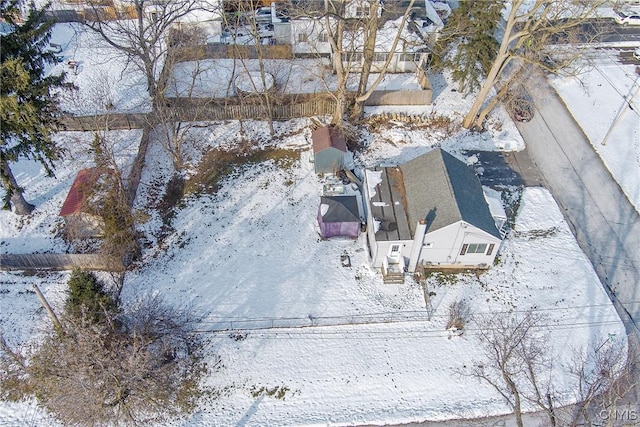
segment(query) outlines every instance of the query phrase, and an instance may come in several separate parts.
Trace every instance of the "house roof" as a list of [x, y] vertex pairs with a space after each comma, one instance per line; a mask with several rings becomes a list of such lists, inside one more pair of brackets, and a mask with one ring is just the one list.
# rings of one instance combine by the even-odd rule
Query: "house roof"
[[[379, 181], [374, 187], [370, 189], [370, 208], [372, 217], [380, 223], [375, 234], [376, 241], [392, 241], [411, 240], [413, 237], [409, 226], [406, 208], [407, 203], [402, 176], [402, 170], [398, 167], [385, 167], [383, 168], [376, 168], [373, 173], [380, 173]], [[367, 173], [368, 179], [371, 182], [371, 173]], [[373, 184], [369, 181], [369, 185]]]
[[402, 171], [407, 203], [407, 214], [412, 235], [415, 231], [415, 226], [420, 219], [427, 219], [427, 232], [439, 229], [462, 220], [498, 238], [500, 236], [484, 196], [481, 184], [472, 168], [445, 151], [437, 149], [418, 157], [400, 166]]
[[346, 143], [342, 132], [337, 128], [330, 126], [326, 126], [319, 128], [312, 131], [313, 150], [315, 154], [330, 148], [334, 148], [343, 152], [347, 151]]
[[97, 168], [89, 168], [87, 169], [83, 169], [78, 172], [64, 202], [59, 215], [64, 216], [75, 214], [79, 212], [82, 212], [85, 207], [86, 202], [91, 196], [95, 184], [99, 178], [104, 172], [104, 170]]
[[356, 196], [321, 196], [321, 210], [323, 205], [327, 206], [326, 210], [322, 216], [322, 221], [325, 223], [338, 222], [360, 222], [360, 218]]

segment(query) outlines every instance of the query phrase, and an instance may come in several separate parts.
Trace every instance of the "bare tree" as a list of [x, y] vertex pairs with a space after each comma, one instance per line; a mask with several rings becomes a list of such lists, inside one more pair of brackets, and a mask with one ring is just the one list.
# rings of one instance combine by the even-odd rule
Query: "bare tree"
[[529, 312], [521, 316], [507, 314], [494, 315], [477, 322], [478, 329], [477, 333], [485, 359], [481, 361], [474, 361], [471, 367], [458, 371], [459, 374], [476, 378], [489, 384], [500, 394], [512, 410], [516, 418], [516, 422], [519, 427], [524, 425], [522, 416], [523, 406], [526, 402], [534, 404], [549, 413], [551, 425], [556, 425], [551, 396], [549, 349], [545, 337], [537, 329], [543, 319], [537, 315]]
[[211, 98], [199, 98], [201, 94], [197, 93], [198, 87], [213, 67], [200, 59], [189, 61], [189, 72], [176, 75], [176, 66], [183, 60], [180, 53], [182, 49], [188, 49], [194, 46], [203, 46], [205, 37], [199, 28], [183, 28], [172, 32], [172, 44], [167, 54], [165, 62], [165, 68], [170, 75], [164, 89], [163, 96], [164, 102], [157, 104], [156, 109], [150, 123], [159, 133], [159, 140], [165, 150], [170, 154], [175, 171], [182, 171], [185, 166], [185, 145], [188, 141], [189, 132], [198, 121], [204, 119], [207, 107], [212, 103]]
[[[269, 46], [262, 44], [269, 39], [263, 36], [274, 26], [270, 21], [260, 21], [251, 2], [238, 2], [235, 14], [223, 14], [225, 27], [229, 30], [232, 40], [232, 49], [234, 61], [234, 82], [229, 82], [235, 84], [234, 93], [241, 102], [245, 98], [258, 101], [265, 113], [271, 137], [275, 134], [273, 123], [273, 107], [275, 100], [275, 81], [272, 74], [267, 71], [268, 54], [266, 50]], [[249, 64], [254, 53], [250, 51], [255, 50], [255, 61], [257, 61], [257, 75]], [[247, 87], [240, 87], [237, 83], [241, 75]]]
[[[596, 10], [605, 0], [587, 1], [557, 1], [536, 0], [532, 3], [524, 0], [512, 0], [506, 2], [507, 10], [504, 23], [501, 29], [498, 50], [493, 61], [469, 111], [463, 121], [463, 126], [469, 128], [473, 126], [482, 127], [485, 118], [500, 100], [500, 95], [506, 94], [511, 79], [517, 70], [525, 65], [537, 67], [550, 72], [561, 73], [578, 59], [584, 57], [584, 49], [578, 46], [577, 41], [585, 42], [597, 36], [590, 21], [596, 17]], [[484, 105], [496, 85], [499, 92], [489, 103]], [[553, 47], [557, 42], [556, 49], [562, 53], [555, 56]], [[584, 26], [590, 26], [586, 32]]]
[[625, 351], [624, 338], [617, 340], [614, 334], [604, 338], [593, 341], [586, 351], [576, 351], [574, 356], [573, 363], [568, 369], [577, 380], [578, 386], [576, 394], [578, 402], [565, 417], [565, 424], [576, 425], [591, 425], [591, 421], [595, 423], [604, 421], [602, 414], [607, 414], [607, 418], [617, 413], [622, 415], [626, 404], [637, 403], [627, 398], [628, 393], [638, 386], [640, 380], [634, 376], [632, 367], [634, 362], [635, 349], [630, 349], [628, 360]]
[[[393, 2], [386, 3], [384, 12], [379, 1], [357, 0], [344, 1], [336, 0], [326, 0], [323, 10], [297, 12], [321, 20], [331, 51], [331, 62], [336, 79], [336, 86], [332, 94], [336, 102], [336, 108], [332, 118], [332, 124], [341, 125], [347, 114], [352, 121], [358, 121], [362, 118], [365, 103], [381, 83], [389, 69], [395, 55], [408, 51], [417, 43], [419, 39], [409, 40], [405, 31], [415, 0], [410, 0], [408, 4]], [[354, 94], [349, 93], [350, 83], [354, 78], [357, 82]], [[375, 80], [371, 81], [369, 76], [374, 72], [378, 74]], [[380, 38], [380, 32], [384, 27], [385, 38]], [[385, 56], [382, 60], [376, 56]]]
[[114, 17], [105, 12], [102, 0], [87, 0], [93, 13], [84, 23], [86, 27], [97, 33], [110, 45], [126, 55], [127, 59], [143, 72], [147, 81], [147, 89], [154, 106], [159, 100], [159, 96], [163, 91], [163, 80], [165, 76], [161, 76], [161, 67], [168, 48], [167, 38], [170, 28], [191, 12], [202, 7], [203, 2], [199, 0], [176, 0], [166, 1], [132, 0], [124, 6], [113, 9]]
[[106, 321], [96, 323], [90, 315], [64, 316], [62, 334], [51, 332], [33, 353], [26, 356], [8, 346], [5, 340], [0, 337], [0, 368], [4, 397], [18, 398], [31, 394], [60, 421], [68, 425], [135, 425], [151, 421], [157, 422], [192, 410], [200, 393], [198, 383], [204, 368], [200, 354], [200, 342], [191, 332], [195, 320], [188, 310], [177, 309], [167, 305], [161, 298], [147, 298], [135, 306], [124, 310], [122, 314], [106, 313], [109, 317]]
[[[359, 121], [364, 113], [364, 104], [371, 96], [382, 81], [388, 70], [391, 62], [395, 54], [403, 52], [414, 43], [406, 38], [404, 31], [416, 0], [410, 0], [407, 7], [399, 6], [395, 13], [401, 12], [402, 16], [397, 23], [390, 21], [384, 22], [384, 17], [379, 9], [382, 5], [377, 1], [371, 1], [369, 15], [363, 27], [363, 59], [359, 82], [351, 115], [352, 120]], [[395, 30], [391, 32], [390, 40], [383, 40], [384, 44], [388, 50], [384, 63], [378, 70], [378, 75], [372, 83], [369, 79], [374, 61], [376, 47], [379, 47], [378, 29], [384, 24], [392, 24]], [[398, 49], [401, 42], [403, 47]]]

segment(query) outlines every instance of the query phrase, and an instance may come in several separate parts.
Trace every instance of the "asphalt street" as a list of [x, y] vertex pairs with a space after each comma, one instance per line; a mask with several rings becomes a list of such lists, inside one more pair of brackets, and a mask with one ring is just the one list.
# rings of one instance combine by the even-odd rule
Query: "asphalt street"
[[[534, 100], [536, 108], [535, 116], [529, 123], [517, 123], [532, 160], [537, 166], [568, 221], [580, 246], [592, 263], [594, 268], [626, 327], [629, 347], [629, 374], [619, 382], [631, 384], [622, 400], [637, 415], [640, 411], [640, 216], [594, 150], [587, 137], [543, 76], [532, 76], [528, 83], [528, 89]], [[639, 420], [635, 419], [631, 424], [617, 423], [612, 425], [637, 425]]]
[[527, 145], [530, 156], [539, 169], [570, 225], [582, 249], [591, 261], [605, 288], [614, 302], [629, 332], [640, 333], [640, 215], [624, 194], [592, 147], [588, 139], [544, 77], [532, 77], [528, 88], [536, 106], [536, 113], [529, 123], [518, 123], [518, 127]]

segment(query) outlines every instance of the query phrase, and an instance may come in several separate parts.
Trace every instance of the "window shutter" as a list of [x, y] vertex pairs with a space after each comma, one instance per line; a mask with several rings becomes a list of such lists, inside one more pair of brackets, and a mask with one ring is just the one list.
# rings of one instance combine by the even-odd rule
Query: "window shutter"
[[491, 255], [495, 246], [495, 244], [490, 244], [488, 248], [488, 250], [486, 254], [487, 255]]
[[465, 255], [468, 247], [468, 244], [463, 244], [460, 254], [461, 255]]

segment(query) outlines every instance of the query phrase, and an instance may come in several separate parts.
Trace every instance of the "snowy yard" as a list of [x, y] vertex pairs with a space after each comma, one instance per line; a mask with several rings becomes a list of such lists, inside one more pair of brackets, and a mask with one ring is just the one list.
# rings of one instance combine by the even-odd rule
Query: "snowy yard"
[[[300, 161], [283, 170], [269, 164], [254, 165], [225, 183], [218, 195], [193, 198], [177, 213], [167, 251], [153, 253], [144, 266], [128, 275], [124, 296], [131, 299], [141, 292], [159, 292], [174, 301], [192, 305], [205, 316], [203, 330], [224, 327], [257, 328], [374, 321], [366, 325], [322, 326], [300, 329], [277, 329], [211, 333], [210, 355], [219, 357], [219, 368], [206, 380], [218, 397], [192, 418], [193, 425], [224, 424], [346, 424], [396, 422], [499, 414], [507, 410], [499, 396], [487, 386], [456, 375], [455, 370], [481, 357], [474, 331], [455, 338], [445, 328], [448, 304], [459, 299], [469, 300], [476, 317], [503, 311], [525, 312], [532, 309], [546, 315], [551, 344], [557, 354], [558, 401], [572, 400], [575, 383], [566, 370], [573, 349], [584, 348], [613, 333], [623, 341], [625, 332], [586, 257], [578, 247], [550, 194], [542, 188], [525, 189], [515, 232], [504, 244], [498, 265], [480, 276], [462, 274], [449, 281], [431, 279], [434, 313], [431, 321], [426, 321], [425, 301], [420, 286], [409, 279], [405, 285], [382, 285], [381, 275], [369, 268], [365, 239], [320, 241], [315, 223], [321, 184], [304, 152]], [[376, 138], [364, 156], [381, 156], [393, 146]], [[416, 139], [404, 149], [427, 150], [426, 141]], [[341, 267], [339, 257], [344, 252], [351, 257], [352, 268]]]
[[[211, 370], [203, 384], [212, 392], [182, 425], [281, 425], [394, 423], [492, 415], [509, 412], [500, 395], [486, 385], [455, 373], [482, 357], [473, 323], [460, 337], [445, 329], [449, 303], [465, 299], [478, 320], [502, 311], [522, 314], [531, 310], [544, 316], [548, 341], [556, 360], [553, 373], [558, 403], [574, 400], [575, 380], [567, 372], [574, 351], [598, 344], [611, 335], [624, 341], [624, 330], [588, 260], [579, 248], [550, 193], [542, 188], [524, 188], [514, 231], [502, 246], [498, 264], [483, 274], [433, 275], [427, 280], [434, 310], [429, 321], [421, 286], [409, 278], [404, 285], [383, 285], [380, 273], [369, 268], [366, 238], [322, 241], [315, 222], [323, 180], [314, 174], [310, 156], [310, 121], [300, 119], [276, 124], [276, 137], [271, 141], [265, 122], [201, 123], [190, 132], [187, 176], [194, 176], [199, 163], [211, 148], [236, 149], [240, 143], [296, 151], [297, 161], [281, 163], [274, 160], [244, 165], [225, 179], [217, 193], [190, 194], [176, 209], [167, 235], [156, 207], [171, 176], [171, 159], [156, 140], [151, 142], [135, 208], [147, 219], [139, 225], [147, 241], [142, 263], [127, 274], [122, 297], [126, 304], [146, 294], [160, 293], [177, 305], [190, 305], [205, 318], [201, 326], [208, 340], [207, 355]], [[57, 165], [55, 177], [47, 177], [35, 162], [17, 162], [14, 171], [27, 199], [38, 206], [33, 215], [25, 219], [0, 211], [0, 253], [53, 252], [67, 250], [59, 232], [62, 221], [57, 215], [77, 170], [93, 165], [89, 133], [61, 132], [55, 136], [69, 152]], [[461, 158], [465, 149], [520, 150], [525, 145], [504, 110], [497, 110], [487, 132], [478, 135], [454, 127], [450, 133], [391, 122], [361, 136], [365, 148], [355, 159], [363, 166], [401, 163], [439, 146]], [[33, 341], [49, 323], [30, 287], [36, 282], [58, 311], [63, 305], [68, 272], [31, 274], [0, 272], [0, 326], [12, 343]], [[132, 111], [144, 104], [136, 72], [124, 73], [117, 63], [100, 62], [91, 42], [70, 42], [71, 26], [57, 26], [53, 40], [65, 43], [64, 57], [82, 60], [84, 66], [73, 79], [80, 88], [77, 96], [85, 100], [95, 99], [95, 91], [113, 87], [112, 99], [116, 111]], [[448, 88], [445, 76], [434, 77], [434, 105], [403, 110], [427, 116], [433, 112], [458, 122], [471, 101]], [[0, 425], [54, 424], [33, 402], [16, 405], [0, 403]], [[141, 131], [111, 132], [121, 166], [130, 166], [141, 136]], [[340, 255], [350, 256], [352, 267], [341, 267]], [[247, 329], [232, 333], [214, 330], [230, 326]], [[382, 108], [370, 108], [368, 114], [384, 112]]]
[[[205, 382], [217, 398], [206, 401], [186, 425], [238, 424], [259, 425], [270, 423], [281, 425], [384, 423], [501, 414], [508, 411], [497, 392], [474, 380], [457, 376], [456, 370], [481, 358], [473, 326], [459, 338], [445, 329], [448, 305], [455, 300], [466, 299], [478, 318], [498, 312], [535, 310], [545, 316], [550, 343], [557, 356], [555, 377], [558, 401], [572, 400], [575, 382], [566, 372], [573, 349], [585, 348], [612, 334], [624, 340], [624, 331], [587, 259], [578, 247], [549, 192], [537, 187], [524, 190], [515, 231], [502, 248], [499, 265], [480, 275], [462, 274], [452, 280], [432, 277], [429, 281], [434, 311], [430, 321], [426, 320], [425, 303], [421, 287], [409, 279], [405, 285], [382, 285], [379, 273], [369, 269], [365, 239], [320, 241], [315, 220], [321, 185], [308, 158], [308, 131], [301, 120], [288, 125], [299, 130], [281, 140], [282, 147], [302, 149], [300, 160], [281, 168], [270, 162], [246, 166], [243, 171], [226, 180], [217, 194], [189, 198], [173, 219], [174, 231], [161, 245], [147, 250], [144, 264], [127, 275], [123, 296], [129, 302], [145, 293], [160, 293], [177, 304], [190, 304], [205, 317], [201, 329], [212, 330], [232, 321], [234, 327], [260, 328], [270, 321], [276, 326], [322, 324], [374, 321], [369, 324], [209, 333], [207, 350], [212, 370]], [[11, 339], [24, 339], [48, 323], [30, 290], [31, 282], [39, 283], [56, 308], [63, 304], [65, 273], [57, 273], [41, 277], [2, 272], [2, 328], [17, 325]], [[414, 138], [403, 144], [372, 135], [372, 143], [362, 158], [392, 157], [394, 152], [428, 151], [430, 142], [406, 130]], [[150, 149], [143, 185], [167, 179], [171, 160], [156, 143]], [[236, 138], [237, 123], [197, 129], [202, 140], [227, 145]], [[8, 423], [28, 416], [45, 416], [34, 408], [2, 406]], [[149, 236], [155, 235], [161, 224], [153, 215], [143, 227]], [[266, 125], [255, 121], [245, 128], [249, 135], [262, 135]], [[340, 267], [339, 256], [345, 252], [351, 256], [352, 268]], [[148, 203], [144, 191], [136, 203]]]

